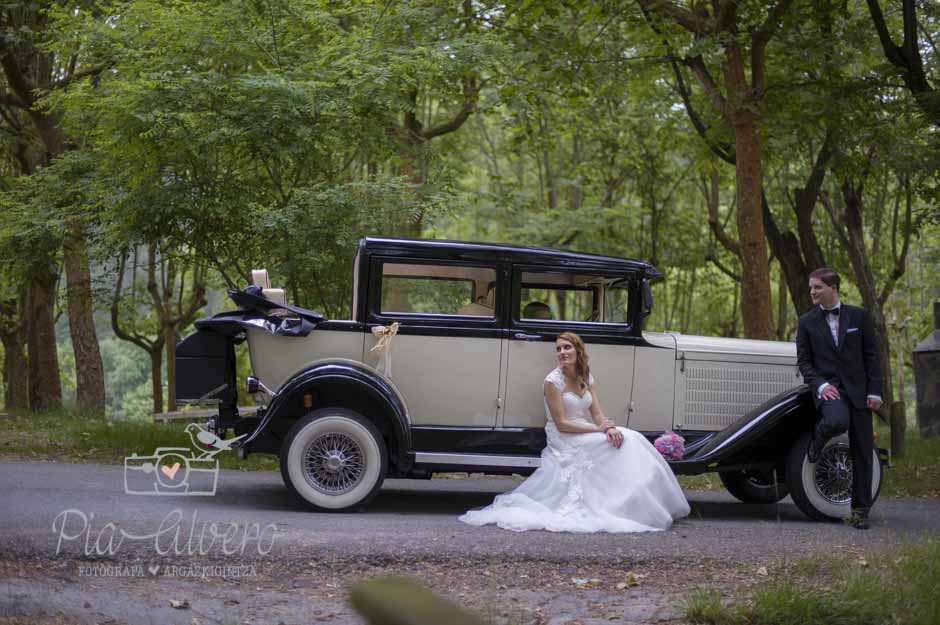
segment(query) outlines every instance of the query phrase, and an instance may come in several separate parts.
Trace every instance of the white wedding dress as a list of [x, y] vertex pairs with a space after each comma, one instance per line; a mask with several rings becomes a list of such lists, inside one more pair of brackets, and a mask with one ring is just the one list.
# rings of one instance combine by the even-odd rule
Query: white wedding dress
[[[604, 433], [565, 433], [557, 430], [546, 403], [546, 429], [547, 445], [541, 455], [541, 466], [513, 491], [499, 495], [490, 506], [465, 513], [458, 519], [472, 525], [495, 524], [501, 528], [518, 531], [542, 529], [552, 531], [579, 532], [641, 532], [667, 530], [674, 520], [689, 515], [690, 508], [672, 471], [657, 450], [638, 432], [620, 427], [625, 440], [618, 450], [609, 443]], [[564, 375], [557, 367], [545, 379], [560, 389], [568, 420], [593, 423], [589, 410], [593, 400], [590, 389], [581, 396], [565, 389]]]

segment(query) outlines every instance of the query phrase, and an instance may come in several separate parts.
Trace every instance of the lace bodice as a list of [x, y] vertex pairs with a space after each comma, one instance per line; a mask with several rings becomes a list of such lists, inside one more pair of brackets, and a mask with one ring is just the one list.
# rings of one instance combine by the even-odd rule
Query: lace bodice
[[[590, 389], [586, 389], [582, 396], [572, 391], [565, 391], [566, 384], [564, 375], [560, 368], [556, 368], [546, 376], [545, 381], [549, 382], [561, 391], [567, 419], [572, 420], [578, 420], [592, 423], [590, 412], [590, 407], [593, 402], [593, 398]], [[555, 427], [546, 399], [545, 408], [547, 424]], [[594, 385], [593, 375], [589, 374], [588, 385]]]

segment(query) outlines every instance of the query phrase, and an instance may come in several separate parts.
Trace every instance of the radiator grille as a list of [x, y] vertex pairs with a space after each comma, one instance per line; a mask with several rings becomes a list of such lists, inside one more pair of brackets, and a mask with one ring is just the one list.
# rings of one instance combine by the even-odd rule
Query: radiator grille
[[794, 367], [722, 364], [717, 366], [698, 365], [686, 366], [685, 377], [686, 382], [684, 427], [723, 428], [764, 401], [799, 384]]

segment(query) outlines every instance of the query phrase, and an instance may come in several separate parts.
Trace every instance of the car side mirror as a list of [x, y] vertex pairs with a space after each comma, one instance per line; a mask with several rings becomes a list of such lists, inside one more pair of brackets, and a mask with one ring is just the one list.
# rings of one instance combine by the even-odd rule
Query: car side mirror
[[651, 314], [653, 306], [653, 297], [649, 281], [645, 277], [642, 281], [642, 308], [641, 317], [644, 318]]

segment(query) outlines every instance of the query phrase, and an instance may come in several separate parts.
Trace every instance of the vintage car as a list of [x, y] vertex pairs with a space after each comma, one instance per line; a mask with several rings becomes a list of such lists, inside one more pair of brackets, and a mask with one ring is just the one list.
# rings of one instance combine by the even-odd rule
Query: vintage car
[[[798, 507], [814, 520], [838, 519], [848, 515], [852, 469], [846, 436], [831, 440], [815, 464], [805, 457], [815, 417], [812, 400], [797, 368], [794, 344], [643, 332], [643, 324], [653, 305], [650, 283], [663, 275], [645, 261], [515, 245], [369, 237], [361, 241], [353, 262], [352, 320], [326, 320], [317, 313], [286, 304], [283, 290], [270, 288], [266, 271], [254, 272], [254, 286], [229, 293], [240, 309], [201, 320], [177, 348], [177, 400], [182, 403], [217, 403], [220, 412], [208, 425], [214, 432], [244, 435], [238, 452], [277, 454], [286, 487], [315, 509], [333, 511], [361, 509], [375, 496], [386, 477], [427, 478], [436, 472], [529, 473], [538, 467], [545, 440], [544, 376], [555, 366], [554, 340], [563, 329], [577, 332], [587, 344], [600, 398], [610, 418], [651, 438], [673, 429], [685, 438], [685, 456], [670, 463], [677, 475], [716, 472], [732, 495], [745, 502], [773, 503], [789, 494]], [[250, 419], [238, 413], [234, 347], [247, 340], [252, 371], [246, 385], [262, 406]], [[877, 449], [872, 486], [877, 497], [886, 452]]]

